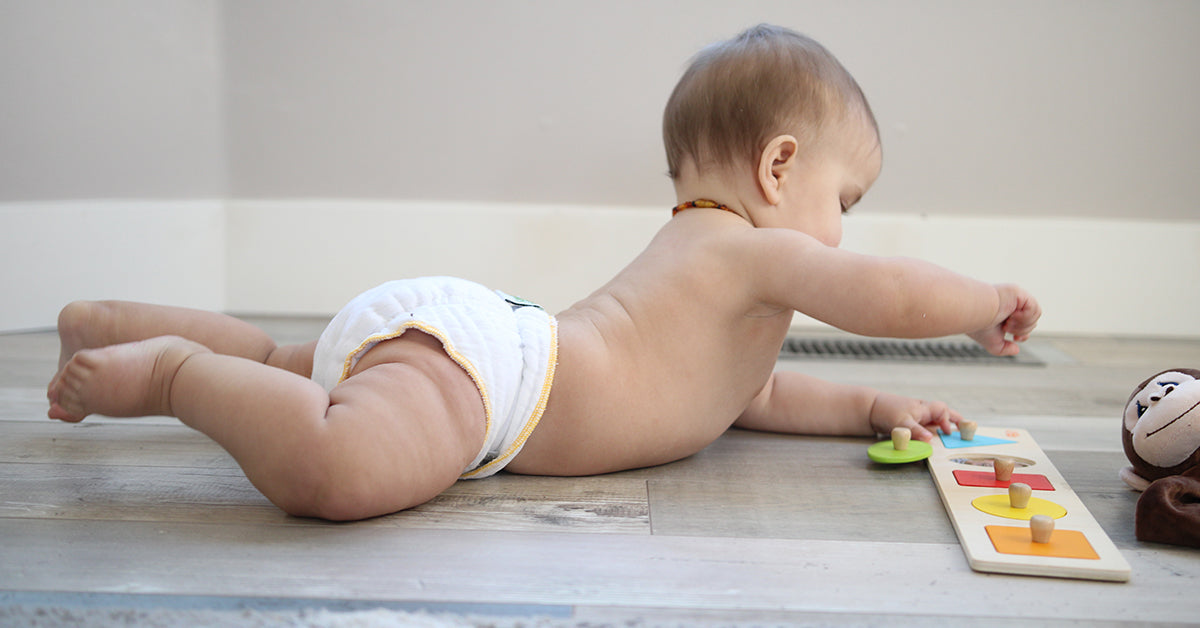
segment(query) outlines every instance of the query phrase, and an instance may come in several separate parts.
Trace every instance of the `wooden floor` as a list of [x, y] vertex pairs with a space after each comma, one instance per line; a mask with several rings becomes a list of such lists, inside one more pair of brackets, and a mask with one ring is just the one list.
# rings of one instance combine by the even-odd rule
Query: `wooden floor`
[[[1137, 542], [1132, 532], [1136, 494], [1116, 477], [1122, 465], [1119, 419], [1127, 395], [1139, 381], [1165, 367], [1200, 366], [1200, 341], [1040, 338], [1029, 347], [1047, 366], [971, 366], [875, 362], [787, 361], [780, 366], [921, 397], [945, 399], [980, 424], [1028, 428], [1132, 565], [1132, 581], [1122, 584], [972, 573], [925, 466], [877, 467], [865, 456], [870, 439], [793, 437], [734, 431], [691, 459], [658, 468], [580, 479], [498, 476], [489, 480], [461, 482], [437, 500], [412, 511], [349, 525], [285, 517], [252, 488], [229, 457], [211, 441], [169, 419], [92, 420], [73, 426], [45, 420], [44, 387], [54, 368], [58, 347], [53, 333], [0, 336], [0, 603], [253, 608], [303, 607], [428, 609], [487, 615], [548, 615], [585, 623], [745, 623], [1000, 625], [1017, 618], [1096, 624], [1197, 621], [1200, 551]], [[283, 342], [316, 337], [321, 321], [258, 320]]]

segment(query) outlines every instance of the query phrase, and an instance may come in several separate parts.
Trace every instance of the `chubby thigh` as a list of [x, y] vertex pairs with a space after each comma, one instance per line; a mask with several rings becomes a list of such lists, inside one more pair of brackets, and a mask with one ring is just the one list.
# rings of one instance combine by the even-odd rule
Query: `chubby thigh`
[[379, 343], [364, 354], [349, 376], [330, 392], [330, 405], [326, 422], [335, 459], [342, 460], [345, 498], [369, 512], [381, 514], [414, 506], [433, 498], [454, 483], [479, 452], [487, 433], [483, 400], [473, 380], [444, 350], [439, 340], [420, 331], [408, 330], [399, 337]]
[[214, 439], [235, 458], [253, 484], [271, 501], [289, 514], [340, 520], [360, 519], [389, 513], [424, 503], [454, 483], [482, 446], [486, 429], [482, 399], [469, 376], [442, 350], [439, 342], [419, 332], [407, 332], [371, 348], [349, 376], [328, 393], [320, 385], [297, 374], [240, 357], [207, 353], [191, 355], [178, 369], [170, 385], [171, 409], [184, 423]]

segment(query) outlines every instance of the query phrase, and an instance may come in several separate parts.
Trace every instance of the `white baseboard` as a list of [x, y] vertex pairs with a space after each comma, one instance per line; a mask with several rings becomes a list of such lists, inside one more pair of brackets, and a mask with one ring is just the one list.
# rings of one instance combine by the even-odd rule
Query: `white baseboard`
[[60, 307], [72, 300], [110, 298], [157, 302], [209, 309], [225, 308], [224, 261], [225, 203], [217, 200], [159, 201], [123, 201], [91, 200], [81, 201], [0, 203], [0, 290], [6, 307], [0, 308], [0, 330], [13, 331], [53, 327]]
[[[0, 330], [50, 327], [60, 305], [77, 298], [126, 298], [245, 313], [330, 315], [359, 291], [391, 278], [436, 274], [463, 276], [543, 303], [552, 311], [561, 309], [600, 286], [643, 248], [669, 216], [669, 208], [648, 208], [425, 202], [301, 201], [85, 202], [0, 204], [0, 287], [13, 305], [0, 311]], [[1039, 298], [1046, 312], [1039, 330], [1049, 333], [1184, 337], [1200, 337], [1200, 221], [1165, 222], [1067, 219], [949, 218], [859, 213], [846, 219], [843, 247], [867, 254], [920, 257], [983, 280], [1020, 282]]]

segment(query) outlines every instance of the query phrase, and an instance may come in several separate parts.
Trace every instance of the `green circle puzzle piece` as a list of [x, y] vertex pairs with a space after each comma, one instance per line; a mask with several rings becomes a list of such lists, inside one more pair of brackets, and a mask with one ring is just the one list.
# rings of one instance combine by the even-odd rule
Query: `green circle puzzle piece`
[[887, 464], [903, 464], [923, 460], [931, 456], [932, 448], [928, 443], [917, 440], [910, 441], [907, 449], [901, 452], [895, 449], [891, 440], [884, 440], [871, 445], [868, 449], [868, 457], [875, 462]]

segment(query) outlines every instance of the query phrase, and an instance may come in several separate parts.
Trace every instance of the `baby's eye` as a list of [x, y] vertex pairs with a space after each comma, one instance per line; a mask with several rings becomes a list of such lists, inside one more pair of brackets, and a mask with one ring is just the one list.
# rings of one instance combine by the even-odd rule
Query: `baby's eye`
[[1137, 414], [1137, 418], [1141, 418], [1147, 409], [1148, 408], [1139, 402], [1136, 402]]

